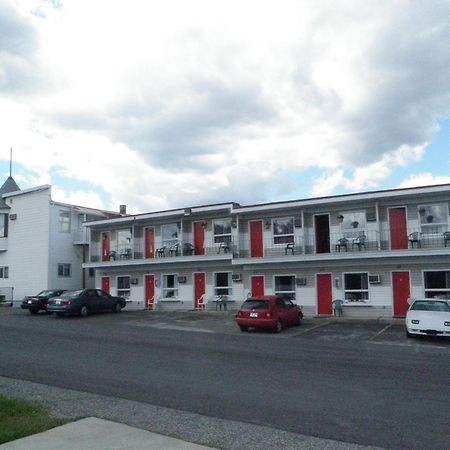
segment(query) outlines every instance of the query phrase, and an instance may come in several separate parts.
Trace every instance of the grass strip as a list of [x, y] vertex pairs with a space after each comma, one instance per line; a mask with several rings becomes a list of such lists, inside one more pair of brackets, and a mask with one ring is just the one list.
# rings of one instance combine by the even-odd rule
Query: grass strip
[[49, 413], [49, 409], [39, 405], [21, 400], [9, 399], [0, 395], [0, 444], [4, 443], [34, 434], [39, 433], [63, 424], [67, 421], [50, 417]]

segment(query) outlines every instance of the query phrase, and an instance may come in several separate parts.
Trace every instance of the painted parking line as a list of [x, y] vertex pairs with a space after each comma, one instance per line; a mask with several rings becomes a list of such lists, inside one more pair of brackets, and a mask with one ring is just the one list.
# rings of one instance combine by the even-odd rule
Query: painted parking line
[[302, 330], [301, 332], [290, 335], [290, 337], [293, 337], [305, 334], [311, 331], [328, 325], [334, 322], [330, 321], [327, 321], [327, 322], [322, 323], [306, 329], [307, 330]]
[[371, 340], [372, 340], [376, 338], [382, 334], [392, 326], [390, 323], [389, 325], [385, 326], [385, 327], [370, 338], [368, 339]]

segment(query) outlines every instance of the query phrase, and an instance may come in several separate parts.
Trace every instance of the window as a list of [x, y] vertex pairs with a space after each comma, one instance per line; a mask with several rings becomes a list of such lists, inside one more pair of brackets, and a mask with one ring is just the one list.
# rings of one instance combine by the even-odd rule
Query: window
[[296, 296], [295, 277], [294, 275], [282, 275], [280, 276], [275, 276], [275, 294], [285, 295], [291, 300], [295, 301]]
[[424, 272], [424, 276], [425, 298], [443, 298], [450, 299], [450, 271], [431, 271], [427, 272]]
[[420, 205], [418, 209], [420, 220], [421, 232], [424, 234], [433, 234], [442, 233], [448, 230], [448, 208], [446, 203], [440, 203], [442, 204], [424, 205]]
[[168, 275], [163, 275], [163, 298], [177, 298], [178, 296], [178, 284], [177, 275], [175, 274], [166, 274]]
[[345, 273], [344, 276], [344, 280], [345, 300], [349, 302], [360, 302], [365, 303], [369, 301], [368, 278], [368, 273]]
[[2, 266], [4, 267], [0, 267], [0, 278], [8, 278], [9, 276], [9, 267], [7, 266]]
[[412, 310], [425, 311], [448, 312], [450, 312], [450, 306], [447, 302], [443, 301], [436, 301], [429, 300], [425, 301], [415, 301], [411, 307], [410, 309]]
[[273, 220], [272, 224], [273, 228], [274, 244], [278, 244], [293, 243], [294, 241], [294, 218], [278, 218]]
[[0, 237], [7, 237], [8, 235], [8, 214], [6, 214], [2, 213], [1, 215], [0, 213]]
[[162, 238], [163, 246], [165, 246], [169, 247], [174, 245], [178, 243], [179, 227], [179, 225], [175, 223], [172, 224], [162, 225]]
[[131, 229], [125, 229], [121, 230], [118, 230], [117, 235], [118, 251], [120, 255], [124, 255], [128, 253], [128, 251], [131, 255], [131, 241], [132, 233]]
[[341, 223], [341, 229], [345, 230], [360, 229], [366, 229], [366, 211], [347, 211], [338, 213], [338, 218], [341, 218], [342, 222]]
[[95, 269], [93, 268], [89, 268], [88, 272], [88, 276], [90, 277], [94, 277], [95, 275]]
[[231, 273], [227, 272], [224, 272], [220, 273], [215, 273], [214, 276], [215, 285], [214, 283], [215, 291], [215, 295], [226, 295], [231, 296], [232, 292], [232, 288]]
[[130, 276], [118, 276], [117, 279], [117, 295], [123, 297], [129, 297], [130, 295]]
[[70, 211], [59, 211], [59, 231], [62, 232], [66, 233], [70, 233], [71, 223], [71, 215]]
[[58, 263], [58, 277], [71, 277], [71, 264], [60, 263], [59, 265]]
[[216, 220], [213, 222], [214, 238], [214, 243], [227, 243], [227, 244], [231, 243], [231, 219], [224, 219], [222, 220]]

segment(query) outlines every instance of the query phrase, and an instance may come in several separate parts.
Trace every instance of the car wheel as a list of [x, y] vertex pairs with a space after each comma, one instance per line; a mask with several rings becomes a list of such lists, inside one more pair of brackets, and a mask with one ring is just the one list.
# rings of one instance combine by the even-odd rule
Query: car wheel
[[87, 305], [82, 305], [80, 309], [80, 316], [83, 317], [87, 317], [89, 314], [89, 309]]
[[38, 313], [38, 310], [36, 309], [31, 309], [30, 307], [29, 312], [34, 315]]
[[281, 320], [278, 320], [276, 325], [275, 330], [276, 333], [280, 333], [281, 332], [283, 328], [283, 324], [282, 324]]
[[295, 320], [295, 325], [298, 326], [300, 326], [301, 325], [302, 317], [300, 313], [297, 317], [296, 322]]
[[116, 313], [121, 312], [122, 308], [120, 304], [121, 303], [116, 303], [113, 308], [112, 310]]
[[246, 326], [240, 326], [240, 330], [243, 332], [247, 332], [248, 331], [248, 327]]

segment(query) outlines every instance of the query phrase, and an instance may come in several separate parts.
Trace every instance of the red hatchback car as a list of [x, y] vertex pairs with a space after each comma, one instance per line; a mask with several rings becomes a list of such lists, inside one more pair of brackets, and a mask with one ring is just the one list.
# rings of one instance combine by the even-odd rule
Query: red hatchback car
[[293, 325], [300, 325], [303, 318], [303, 314], [301, 308], [286, 297], [280, 296], [261, 296], [248, 298], [241, 307], [236, 316], [236, 322], [242, 331], [248, 331], [249, 328], [259, 328], [272, 329], [277, 332], [280, 332], [284, 326]]

